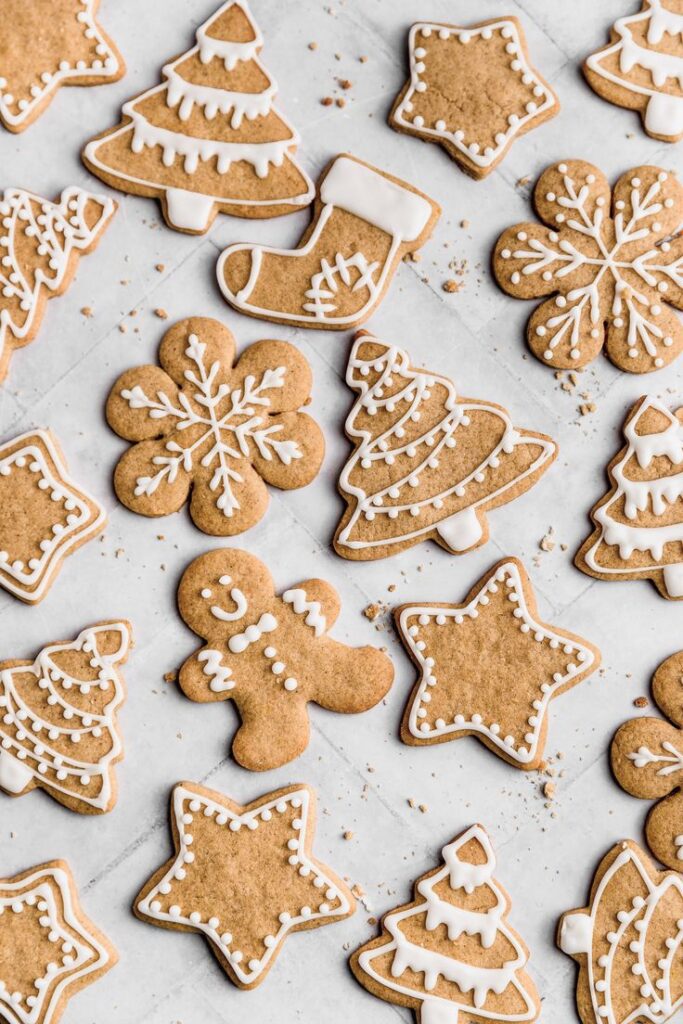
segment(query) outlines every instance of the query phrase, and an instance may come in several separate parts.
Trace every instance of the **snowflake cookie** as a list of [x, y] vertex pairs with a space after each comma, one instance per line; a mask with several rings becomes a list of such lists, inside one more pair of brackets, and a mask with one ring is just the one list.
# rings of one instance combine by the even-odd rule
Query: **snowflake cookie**
[[603, 347], [611, 361], [622, 370], [635, 373], [652, 372], [674, 361], [683, 347], [683, 327], [672, 307], [683, 309], [683, 237], [674, 235], [683, 217], [683, 188], [672, 174], [653, 166], [636, 167], [621, 176], [612, 190], [600, 169], [582, 161], [564, 161], [546, 169], [537, 182], [533, 201], [544, 225], [524, 222], [504, 231], [496, 245], [492, 264], [498, 285], [515, 298], [528, 299], [550, 296], [531, 314], [526, 335], [533, 353], [550, 368], [580, 368], [594, 359]]
[[524, 566], [516, 559], [510, 557], [498, 563], [477, 582], [462, 604], [434, 603], [400, 605], [394, 612], [399, 636], [421, 673], [406, 708], [401, 729], [402, 741], [412, 745], [437, 744], [471, 734], [479, 738], [493, 752], [516, 767], [529, 770], [538, 768], [543, 759], [550, 701], [589, 677], [600, 665], [600, 652], [595, 646], [572, 633], [548, 625], [539, 618], [533, 590]]
[[12, 0], [4, 0], [2, 32], [0, 39], [0, 120], [11, 132], [22, 132], [50, 105], [58, 88], [63, 85], [89, 86], [115, 82], [125, 74], [125, 65], [116, 47], [99, 25], [95, 17], [100, 0]]
[[410, 78], [397, 97], [389, 117], [389, 124], [395, 129], [439, 144], [471, 176], [480, 179], [489, 174], [505, 156], [516, 138], [538, 126], [559, 112], [559, 103], [554, 92], [530, 63], [524, 32], [518, 18], [504, 17], [465, 27], [426, 22], [414, 24], [409, 33]]
[[0, 448], [0, 585], [25, 603], [36, 603], [43, 598], [52, 584], [64, 558], [78, 547], [101, 532], [106, 522], [106, 515], [101, 505], [70, 478], [63, 456], [52, 434], [47, 430], [34, 430], [17, 437]]
[[625, 841], [614, 846], [601, 862], [595, 875], [587, 907], [565, 913], [560, 920], [557, 939], [560, 949], [577, 961], [579, 972], [576, 993], [577, 1008], [582, 1024], [624, 1024], [640, 1022], [663, 1024], [674, 1019], [683, 1005], [683, 877], [677, 872], [661, 871], [635, 842]]
[[163, 337], [159, 352], [160, 367], [147, 365], [124, 372], [111, 390], [105, 411], [112, 430], [127, 440], [137, 442], [118, 462], [113, 482], [120, 501], [133, 511], [146, 516], [163, 516], [179, 510], [191, 494], [190, 513], [196, 525], [207, 534], [232, 536], [245, 531], [263, 518], [268, 502], [267, 484], [283, 489], [297, 489], [310, 483], [320, 470], [325, 444], [318, 423], [299, 409], [309, 401], [312, 379], [309, 364], [293, 345], [279, 341], [261, 341], [248, 347], [234, 367], [235, 343], [231, 332], [216, 320], [191, 317], [172, 326]]
[[484, 827], [475, 824], [442, 848], [442, 864], [416, 881], [413, 901], [385, 914], [382, 920], [382, 934], [356, 951], [349, 962], [356, 979], [372, 994], [388, 1002], [413, 1009], [420, 1024], [474, 1024], [537, 1021], [541, 1007], [539, 995], [525, 968], [530, 955], [523, 942], [506, 920], [512, 902], [495, 878], [496, 856]]
[[683, 752], [683, 650], [670, 657], [659, 666], [653, 678], [652, 691], [655, 702], [672, 725], [663, 719], [649, 716], [632, 719], [620, 727], [613, 741], [611, 749], [611, 762], [613, 771], [622, 788], [636, 797], [658, 801], [648, 815], [646, 827], [647, 841], [652, 851], [661, 862], [678, 871], [683, 868]]
[[355, 912], [354, 897], [343, 882], [311, 854], [316, 819], [315, 792], [306, 785], [294, 785], [271, 792], [243, 807], [223, 795], [189, 781], [176, 784], [171, 797], [171, 822], [175, 855], [157, 870], [140, 892], [134, 903], [135, 914], [144, 921], [164, 928], [202, 933], [229, 979], [242, 989], [253, 989], [265, 979], [289, 933], [317, 928], [344, 919]]
[[44, 647], [33, 661], [0, 661], [0, 788], [12, 796], [19, 796], [38, 786], [64, 806], [81, 813], [101, 813], [111, 810], [116, 802], [117, 790], [114, 767], [124, 754], [116, 716], [125, 699], [125, 685], [118, 667], [126, 661], [131, 641], [131, 628], [129, 622], [100, 622], [85, 629], [72, 642], [57, 642]]
[[53, 860], [9, 878], [0, 878], [0, 1019], [8, 1024], [56, 1024], [71, 997], [109, 971], [118, 962], [118, 955], [109, 941], [82, 912], [72, 872], [65, 861]]
[[673, 412], [652, 396], [642, 396], [628, 414], [623, 430], [627, 442], [607, 468], [612, 489], [592, 508], [591, 515], [595, 528], [575, 557], [575, 565], [590, 576], [608, 581], [651, 579], [663, 597], [673, 600], [683, 600], [683, 405]]
[[185, 571], [178, 592], [178, 608], [187, 625], [207, 642], [180, 669], [179, 684], [189, 698], [202, 702], [233, 700], [243, 722], [234, 739], [233, 754], [238, 762], [250, 770], [270, 770], [295, 759], [306, 748], [309, 738], [308, 702], [316, 703], [332, 712], [357, 713], [373, 708], [388, 692], [394, 676], [392, 661], [374, 647], [352, 648], [327, 636], [340, 611], [340, 600], [334, 588], [321, 579], [306, 580], [276, 596], [267, 566], [248, 553], [228, 548], [201, 555]]

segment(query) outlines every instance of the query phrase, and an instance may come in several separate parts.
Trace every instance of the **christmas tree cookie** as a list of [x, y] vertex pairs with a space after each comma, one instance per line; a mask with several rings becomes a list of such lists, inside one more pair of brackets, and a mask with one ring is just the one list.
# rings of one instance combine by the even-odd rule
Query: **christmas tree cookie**
[[262, 519], [269, 502], [266, 484], [282, 489], [297, 489], [310, 483], [319, 472], [324, 452], [324, 439], [317, 422], [299, 409], [309, 402], [312, 380], [309, 364], [294, 346], [282, 341], [262, 341], [250, 346], [233, 366], [236, 344], [230, 331], [217, 320], [194, 317], [179, 322], [165, 333], [159, 349], [160, 366], [142, 366], [124, 372], [112, 388], [106, 407], [107, 420], [116, 433], [135, 444], [119, 460], [113, 481], [118, 498], [132, 511], [147, 516], [162, 516], [178, 511], [190, 497], [190, 515], [197, 526], [207, 534], [231, 537], [246, 530]]
[[347, 368], [346, 383], [360, 394], [346, 421], [345, 431], [356, 447], [342, 471], [338, 487], [348, 504], [334, 538], [335, 551], [344, 558], [359, 560], [377, 559], [398, 553], [425, 539], [433, 539], [450, 553], [459, 554], [486, 543], [489, 533], [486, 513], [522, 495], [547, 470], [558, 452], [555, 443], [547, 436], [515, 428], [506, 410], [492, 403], [459, 397], [452, 382], [439, 374], [413, 368], [408, 353], [361, 330], [356, 336]]
[[675, 142], [683, 138], [683, 0], [643, 0], [642, 9], [637, 13], [620, 18], [613, 26], [609, 45], [587, 57], [583, 67], [585, 76], [596, 93], [611, 103], [640, 112], [646, 133], [654, 138], [668, 142]]
[[10, 188], [5, 190], [0, 201], [0, 247], [3, 253], [0, 259], [0, 381], [6, 376], [10, 359], [14, 350], [28, 344], [38, 332], [45, 310], [45, 301], [64, 292], [72, 280], [79, 258], [94, 249], [116, 208], [116, 204], [110, 199], [73, 187], [64, 190], [59, 200], [51, 202], [22, 189]]
[[420, 1024], [475, 1024], [537, 1021], [541, 1008], [538, 993], [525, 968], [530, 955], [518, 934], [506, 923], [511, 901], [494, 877], [496, 858], [488, 836], [482, 826], [474, 825], [442, 849], [442, 864], [416, 881], [413, 901], [384, 915], [381, 935], [354, 952], [350, 965], [357, 980], [372, 994], [388, 1002], [413, 1009]]
[[635, 842], [625, 841], [614, 846], [599, 865], [593, 883], [588, 907], [568, 912], [561, 919], [558, 931], [558, 944], [561, 950], [575, 959], [579, 967], [576, 995], [578, 1014], [583, 1024], [624, 1024], [645, 1021], [660, 1024], [672, 1021], [683, 1006], [683, 876], [673, 871], [660, 872]]
[[274, 106], [277, 84], [257, 56], [264, 41], [245, 0], [228, 0], [197, 30], [195, 46], [163, 67], [164, 82], [123, 105], [121, 123], [93, 139], [83, 150], [83, 160], [90, 170], [108, 184], [131, 194], [160, 198], [167, 225], [180, 231], [196, 234], [207, 231], [218, 212], [249, 218], [273, 217], [293, 212], [313, 201], [313, 185], [293, 157], [300, 136]]
[[498, 563], [478, 581], [461, 604], [433, 603], [400, 605], [395, 611], [396, 626], [402, 641], [421, 674], [405, 709], [400, 738], [410, 745], [436, 744], [472, 735], [513, 766], [527, 770], [537, 769], [542, 761], [548, 726], [549, 702], [584, 680], [600, 666], [600, 652], [594, 645], [572, 633], [547, 624], [539, 618], [533, 590], [524, 566], [517, 559], [509, 558]]
[[[194, 783], [182, 782], [175, 786], [171, 799], [171, 821], [175, 855], [159, 868], [141, 890], [133, 907], [138, 918], [166, 929], [202, 933], [229, 979], [242, 989], [252, 989], [262, 983], [290, 933], [312, 929], [345, 919], [355, 911], [355, 900], [345, 884], [312, 854], [316, 815], [315, 792], [306, 785], [293, 785], [270, 793], [242, 807], [221, 794]], [[314, 945], [309, 940], [309, 950], [314, 954]]]
[[316, 703], [331, 711], [354, 714], [374, 707], [387, 693], [393, 680], [393, 665], [387, 656], [373, 647], [352, 648], [327, 636], [341, 609], [338, 593], [326, 582], [319, 579], [306, 580], [276, 596], [269, 572], [262, 562], [245, 552], [226, 547], [197, 557], [183, 574], [178, 593], [178, 605], [184, 621], [207, 642], [183, 664], [178, 683], [189, 698], [202, 702], [233, 700], [243, 721], [232, 745], [237, 762], [254, 771], [276, 768], [301, 755], [309, 740], [308, 702]]
[[538, 126], [559, 112], [559, 103], [554, 92], [530, 63], [525, 36], [520, 22], [515, 17], [503, 17], [464, 27], [428, 22], [413, 24], [409, 34], [410, 78], [397, 97], [389, 117], [389, 124], [397, 130], [441, 145], [465, 172], [478, 179], [485, 177], [500, 163], [516, 138]]
[[319, 181], [313, 220], [294, 250], [238, 242], [225, 249], [217, 264], [218, 284], [227, 302], [241, 313], [274, 322], [316, 329], [343, 330], [358, 326], [374, 312], [387, 290], [401, 259], [419, 250], [431, 234], [441, 212], [438, 204], [413, 186], [350, 155], [342, 154], [328, 164]]
[[38, 786], [69, 809], [83, 813], [101, 813], [111, 810], [116, 801], [117, 791], [114, 767], [124, 754], [116, 719], [117, 713], [125, 698], [125, 686], [118, 667], [126, 661], [131, 641], [131, 628], [128, 622], [101, 622], [83, 630], [74, 641], [53, 643], [43, 648], [34, 661], [0, 661], [0, 789], [13, 796], [19, 796]]
[[660, 665], [653, 678], [652, 691], [655, 702], [672, 725], [663, 719], [649, 716], [632, 719], [619, 728], [611, 746], [611, 765], [618, 782], [628, 792], [643, 799], [658, 800], [649, 813], [646, 826], [647, 841], [655, 856], [670, 868], [680, 871], [683, 867], [683, 719], [683, 650], [669, 658]]
[[88, 86], [115, 82], [126, 72], [123, 59], [96, 19], [99, 0], [4, 0], [2, 8], [3, 21], [0, 36], [0, 120], [11, 132], [21, 132], [40, 116], [51, 102], [57, 89], [63, 85]]
[[0, 878], [0, 1019], [8, 1024], [56, 1024], [72, 997], [108, 972], [118, 962], [118, 955], [109, 941], [82, 912], [71, 870], [66, 862], [55, 859], [8, 878]]
[[623, 429], [627, 444], [614, 458], [607, 469], [612, 489], [592, 508], [591, 515], [595, 528], [576, 555], [575, 564], [584, 572], [598, 579], [610, 581], [650, 578], [664, 598], [683, 599], [683, 406], [672, 412], [655, 398], [644, 395], [630, 410]]
[[683, 309], [683, 238], [674, 235], [683, 217], [683, 188], [674, 175], [655, 166], [637, 166], [621, 176], [612, 189], [602, 171], [585, 161], [569, 160], [548, 167], [537, 180], [533, 201], [542, 224], [523, 222], [505, 230], [496, 243], [493, 259], [494, 276], [502, 289], [519, 300], [549, 297], [534, 310], [527, 325], [527, 343], [536, 357], [552, 369], [575, 369], [589, 364], [603, 348], [616, 367], [631, 373], [651, 372], [672, 363], [683, 347], [683, 327], [674, 309]]
[[77, 548], [100, 533], [106, 522], [105, 511], [99, 503], [71, 479], [62, 454], [53, 435], [47, 430], [37, 430], [20, 435], [0, 447], [0, 586], [24, 602], [31, 604], [39, 602], [51, 586], [64, 558]]

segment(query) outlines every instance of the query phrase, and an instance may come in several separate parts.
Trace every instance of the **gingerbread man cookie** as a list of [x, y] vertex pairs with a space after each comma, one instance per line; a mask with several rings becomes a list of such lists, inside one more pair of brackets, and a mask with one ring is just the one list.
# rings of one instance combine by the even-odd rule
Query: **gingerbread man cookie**
[[321, 579], [306, 580], [276, 596], [268, 568], [251, 554], [233, 549], [219, 549], [198, 557], [184, 572], [178, 592], [178, 605], [183, 619], [192, 630], [206, 640], [206, 645], [184, 662], [179, 675], [180, 686], [189, 698], [202, 702], [233, 700], [243, 721], [233, 741], [233, 754], [239, 763], [253, 771], [276, 768], [299, 756], [309, 743], [308, 702], [338, 713], [357, 713], [373, 708], [387, 693], [393, 680], [393, 664], [385, 654], [372, 647], [352, 648], [327, 636], [341, 609], [338, 593]]

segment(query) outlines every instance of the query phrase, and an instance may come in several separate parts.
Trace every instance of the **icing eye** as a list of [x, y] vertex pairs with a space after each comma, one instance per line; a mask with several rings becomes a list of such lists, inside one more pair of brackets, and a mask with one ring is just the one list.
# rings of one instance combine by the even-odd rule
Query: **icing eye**
[[218, 581], [221, 585], [225, 586], [229, 586], [232, 582], [232, 578], [227, 574], [221, 576]]
[[212, 594], [212, 590], [208, 588], [204, 588], [201, 590], [201, 594], [202, 598], [207, 599], [211, 598]]

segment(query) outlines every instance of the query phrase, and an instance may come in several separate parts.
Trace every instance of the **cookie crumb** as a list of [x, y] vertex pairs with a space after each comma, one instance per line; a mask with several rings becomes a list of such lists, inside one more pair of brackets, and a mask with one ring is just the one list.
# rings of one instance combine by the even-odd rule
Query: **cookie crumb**
[[462, 285], [454, 279], [450, 279], [445, 281], [442, 285], [442, 290], [448, 293], [456, 293], [461, 289]]
[[165, 270], [165, 264], [161, 263], [157, 263], [155, 266], [155, 270], [160, 273], [164, 272]]
[[464, 219], [460, 221], [460, 226], [463, 230], [467, 230], [471, 226], [471, 222], [467, 219]]
[[634, 699], [633, 704], [636, 708], [643, 709], [649, 706], [649, 701], [647, 697], [643, 696], [640, 696]]
[[428, 812], [428, 807], [426, 804], [422, 803], [418, 805], [418, 807], [419, 811], [424, 814]]
[[327, 107], [332, 105], [334, 101], [333, 102], [333, 98], [329, 96], [325, 96], [320, 101], [322, 105]]
[[540, 549], [546, 552], [551, 552], [554, 548], [556, 543], [553, 538], [554, 532], [554, 528], [551, 526], [548, 531], [539, 542]]
[[338, 83], [340, 87], [345, 90], [348, 90], [352, 88], [353, 84], [350, 80], [346, 79], [338, 79]]
[[523, 187], [527, 185], [531, 180], [531, 175], [526, 175], [517, 180], [516, 185], [518, 187]]
[[94, 315], [92, 307], [88, 306], [83, 306], [80, 311], [83, 316], [88, 319]]
[[339, 108], [344, 108], [346, 105], [346, 100], [342, 97], [338, 97], [335, 102], [336, 102], [336, 106]]
[[347, 841], [349, 841], [353, 839], [355, 834], [351, 831], [348, 830], [343, 833], [343, 839]]
[[174, 684], [177, 680], [177, 671], [171, 671], [166, 673], [165, 673], [163, 677], [163, 681], [168, 684]]
[[123, 334], [127, 333], [128, 329], [127, 325], [124, 323], [119, 323], [118, 328], [119, 332]]
[[552, 800], [554, 798], [556, 791], [556, 787], [555, 783], [551, 782], [546, 782], [543, 787], [543, 794], [548, 800]]
[[308, 49], [312, 51], [316, 51], [318, 47], [318, 43], [316, 41], [312, 41], [308, 43]]
[[159, 318], [163, 320], [168, 319], [169, 315], [167, 311], [163, 308], [159, 307], [159, 308], [154, 309], [154, 315]]
[[380, 615], [382, 610], [381, 606], [377, 603], [372, 603], [364, 609], [363, 613], [368, 620], [373, 621]]
[[364, 55], [363, 55], [358, 58], [360, 63], [367, 63], [368, 59], [368, 56]]

